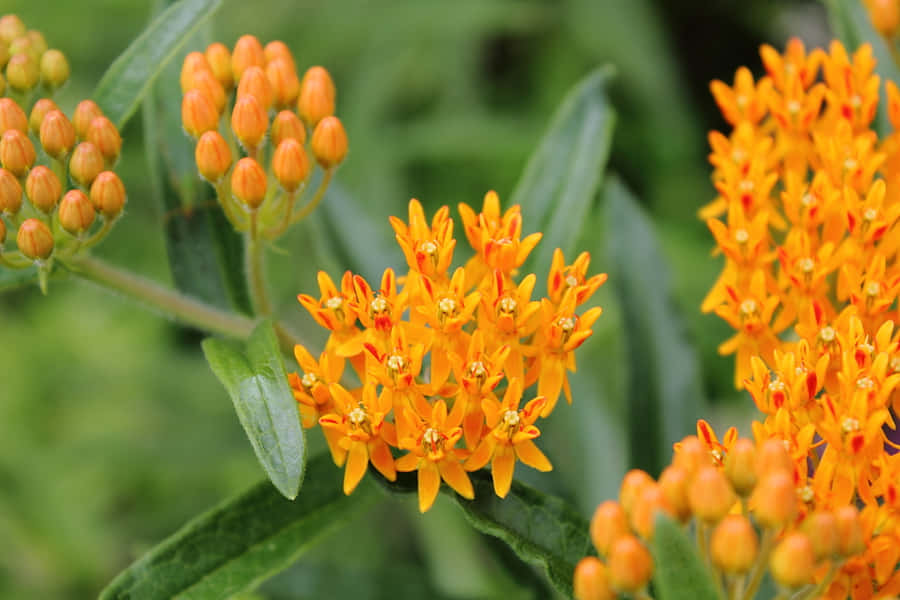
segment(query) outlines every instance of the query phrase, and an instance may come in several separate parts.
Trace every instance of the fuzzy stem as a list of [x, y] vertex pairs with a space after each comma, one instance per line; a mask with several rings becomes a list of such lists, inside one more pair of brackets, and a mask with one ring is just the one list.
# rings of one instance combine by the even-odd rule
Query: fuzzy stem
[[259, 234], [259, 222], [257, 210], [250, 210], [250, 225], [245, 252], [245, 268], [250, 287], [250, 292], [254, 307], [257, 313], [264, 316], [272, 315], [272, 308], [269, 300], [265, 282], [264, 246], [261, 242]]

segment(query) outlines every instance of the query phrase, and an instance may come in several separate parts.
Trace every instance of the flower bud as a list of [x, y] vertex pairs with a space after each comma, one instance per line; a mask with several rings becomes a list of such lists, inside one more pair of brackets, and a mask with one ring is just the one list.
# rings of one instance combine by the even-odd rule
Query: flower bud
[[845, 557], [850, 557], [862, 553], [865, 549], [865, 543], [862, 526], [859, 515], [859, 511], [853, 506], [844, 506], [835, 510], [835, 514], [838, 536], [838, 550], [841, 555]]
[[3, 133], [0, 139], [0, 163], [3, 167], [11, 172], [18, 177], [24, 177], [36, 160], [35, 150], [27, 135], [15, 129], [10, 129]]
[[839, 545], [839, 536], [837, 520], [833, 513], [826, 511], [818, 511], [810, 515], [804, 520], [802, 529], [811, 542], [816, 561], [831, 558], [838, 553]]
[[27, 54], [34, 60], [36, 65], [39, 61], [42, 53], [40, 49], [31, 38], [30, 39], [27, 34], [14, 39], [9, 45], [9, 52], [10, 56], [14, 56], [18, 54]]
[[334, 95], [328, 92], [327, 83], [320, 77], [304, 77], [300, 89], [297, 103], [299, 115], [308, 126], [314, 127], [325, 117], [333, 115], [335, 110], [335, 102]]
[[267, 184], [265, 173], [257, 161], [251, 158], [241, 158], [235, 166], [231, 178], [231, 187], [234, 197], [252, 210], [257, 209], [265, 199]]
[[191, 85], [188, 91], [194, 89], [203, 92], [212, 100], [218, 114], [221, 115], [224, 110], [226, 102], [226, 97], [225, 90], [221, 84], [211, 71], [207, 70], [194, 72]]
[[757, 522], [763, 527], [775, 529], [779, 528], [791, 521], [795, 517], [797, 510], [797, 500], [795, 488], [792, 477], [782, 470], [775, 470], [760, 479], [751, 497], [751, 502]]
[[301, 145], [306, 143], [306, 128], [294, 112], [287, 110], [283, 110], [276, 115], [272, 122], [271, 129], [271, 139], [273, 146], [277, 148], [283, 140], [290, 138], [297, 140]]
[[778, 583], [788, 588], [797, 588], [812, 582], [815, 568], [814, 557], [812, 546], [807, 536], [799, 532], [791, 532], [775, 547], [770, 559], [770, 571], [774, 580]]
[[60, 50], [52, 49], [43, 53], [40, 60], [40, 70], [41, 78], [45, 85], [51, 89], [56, 89], [64, 85], [69, 78], [70, 74], [70, 67], [64, 54]]
[[196, 89], [195, 78], [198, 73], [206, 72], [212, 74], [212, 69], [204, 54], [196, 51], [192, 51], [186, 55], [182, 64], [180, 75], [180, 82], [182, 94], [192, 89]]
[[26, 32], [25, 36], [29, 41], [35, 52], [37, 57], [39, 57], [48, 52], [49, 47], [43, 34], [37, 30], [30, 30]]
[[268, 127], [268, 121], [266, 112], [257, 98], [252, 95], [245, 95], [236, 101], [232, 114], [231, 123], [233, 131], [245, 148], [256, 148], [263, 140]]
[[865, 0], [864, 3], [868, 9], [873, 28], [882, 35], [889, 38], [893, 37], [900, 25], [900, 0]]
[[58, 211], [58, 216], [59, 222], [63, 229], [69, 233], [76, 236], [80, 235], [87, 231], [93, 223], [95, 219], [95, 209], [88, 197], [80, 190], [74, 189], [67, 192], [60, 203]]
[[48, 155], [58, 160], [63, 160], [71, 151], [75, 144], [76, 135], [74, 126], [60, 110], [53, 110], [46, 114], [41, 122], [39, 136], [42, 147]]
[[62, 186], [59, 180], [52, 170], [42, 165], [38, 165], [30, 171], [26, 180], [26, 194], [31, 204], [39, 211], [46, 214], [50, 214], [55, 208], [62, 193]]
[[659, 484], [666, 501], [677, 519], [683, 522], [690, 518], [691, 512], [688, 496], [688, 486], [690, 479], [687, 471], [680, 467], [674, 466], [669, 466], [661, 474], [659, 480]]
[[642, 539], [651, 540], [654, 532], [656, 517], [659, 512], [663, 512], [671, 516], [674, 512], [668, 503], [660, 486], [654, 483], [643, 487], [635, 503], [631, 513], [631, 522], [632, 528]]
[[238, 100], [250, 95], [255, 97], [266, 114], [271, 107], [273, 99], [273, 93], [271, 85], [265, 72], [261, 67], [253, 66], [249, 66], [244, 72], [239, 81], [236, 96]]
[[95, 209], [102, 214], [108, 220], [114, 219], [121, 213], [126, 201], [126, 193], [124, 185], [119, 177], [113, 171], [105, 171], [97, 175], [90, 188], [90, 199]]
[[739, 515], [726, 515], [712, 532], [710, 550], [712, 560], [716, 567], [726, 574], [731, 575], [739, 575], [748, 572], [755, 562], [758, 551], [758, 537], [752, 525], [746, 517]]
[[264, 52], [267, 65], [272, 62], [279, 59], [284, 59], [290, 64], [291, 68], [295, 70], [295, 63], [291, 52], [285, 43], [279, 40], [274, 40], [265, 45]]
[[28, 134], [28, 118], [20, 106], [10, 98], [0, 98], [0, 134], [12, 129], [17, 130], [24, 134]]
[[725, 460], [725, 475], [737, 493], [743, 497], [748, 496], [756, 484], [757, 478], [755, 466], [755, 458], [756, 450], [755, 445], [750, 439], [740, 438], [734, 444]]
[[309, 175], [311, 167], [310, 162], [302, 145], [294, 139], [289, 138], [283, 141], [277, 148], [272, 159], [272, 166], [275, 177], [286, 192], [295, 192]]
[[653, 563], [651, 555], [642, 543], [633, 536], [629, 535], [620, 538], [613, 543], [608, 560], [608, 568], [609, 580], [612, 588], [621, 593], [633, 593], [642, 589], [649, 581], [653, 572]]
[[251, 66], [256, 66], [262, 68], [265, 66], [265, 58], [264, 51], [260, 43], [256, 37], [251, 35], [245, 35], [237, 40], [232, 55], [231, 59], [233, 77], [235, 81], [240, 81], [246, 69]]
[[185, 130], [190, 136], [196, 139], [204, 132], [217, 129], [219, 116], [213, 101], [208, 95], [198, 90], [190, 90], [183, 96], [182, 107], [182, 123]]
[[234, 85], [234, 81], [231, 63], [231, 54], [227, 47], [223, 44], [216, 42], [208, 46], [205, 53], [205, 57], [213, 74], [226, 91], [231, 89]]
[[625, 512], [618, 502], [608, 500], [598, 506], [590, 522], [590, 535], [594, 546], [600, 555], [606, 556], [612, 545], [617, 539], [630, 533]]
[[28, 127], [31, 133], [39, 136], [40, 127], [45, 116], [51, 111], [60, 109], [50, 98], [42, 98], [35, 103], [28, 118]]
[[122, 140], [116, 127], [109, 119], [104, 116], [100, 116], [95, 118], [91, 123], [86, 134], [86, 140], [95, 145], [103, 157], [106, 164], [110, 166], [116, 163], [121, 151]]
[[4, 221], [0, 217], [0, 252], [2, 252], [5, 243], [7, 232], [6, 225]]
[[22, 191], [21, 186], [16, 176], [6, 169], [0, 168], [0, 213], [8, 215], [16, 215], [22, 206]]
[[16, 238], [17, 245], [22, 254], [32, 260], [45, 260], [51, 255], [54, 245], [53, 235], [47, 225], [39, 219], [32, 218], [25, 220], [20, 226]]
[[585, 557], [577, 564], [574, 574], [574, 594], [575, 600], [614, 600], [616, 596], [609, 585], [606, 566], [596, 557]]
[[644, 471], [637, 469], [631, 469], [623, 478], [619, 492], [619, 501], [626, 514], [630, 514], [634, 505], [642, 490], [646, 486], [654, 483], [653, 479]]
[[699, 469], [692, 480], [688, 489], [688, 497], [692, 512], [700, 519], [709, 523], [715, 523], [722, 519], [729, 511], [736, 501], [734, 492], [723, 473], [714, 466], [704, 466]]
[[6, 66], [6, 76], [8, 84], [14, 89], [20, 91], [27, 91], [32, 89], [37, 85], [40, 75], [39, 67], [35, 58], [30, 53], [20, 53], [12, 55]]
[[282, 108], [291, 106], [296, 100], [299, 94], [300, 86], [300, 82], [292, 64], [283, 58], [278, 58], [268, 63], [266, 69], [266, 75], [273, 93], [273, 99], [276, 106]]
[[90, 187], [95, 179], [104, 168], [104, 161], [103, 156], [95, 145], [89, 142], [82, 142], [76, 146], [69, 161], [69, 170], [71, 178], [84, 187]]
[[321, 66], [313, 66], [306, 70], [301, 81], [301, 87], [306, 80], [317, 79], [324, 83], [326, 92], [328, 93], [333, 101], [336, 96], [336, 89], [328, 70]]
[[208, 131], [201, 136], [197, 143], [195, 150], [195, 158], [198, 170], [202, 177], [211, 183], [215, 184], [219, 182], [231, 166], [232, 160], [230, 148], [222, 136], [216, 131]]
[[0, 44], [5, 45], [9, 44], [14, 40], [26, 34], [26, 28], [24, 24], [18, 16], [13, 14], [8, 14], [0, 17]]
[[72, 123], [76, 134], [79, 140], [86, 140], [86, 135], [91, 122], [97, 117], [104, 115], [98, 105], [93, 101], [88, 99], [80, 102], [77, 106], [73, 115]]
[[756, 455], [756, 472], [758, 477], [761, 478], [767, 474], [774, 471], [780, 470], [792, 475], [794, 466], [789, 454], [782, 440], [771, 438], [766, 440], [757, 448]]
[[348, 140], [343, 126], [337, 117], [329, 116], [321, 120], [314, 130], [311, 141], [311, 148], [318, 163], [325, 169], [337, 166], [344, 160], [348, 150]]
[[698, 437], [693, 435], [685, 437], [678, 445], [674, 455], [672, 464], [685, 470], [690, 478], [703, 466], [708, 466], [712, 464], [711, 458], [709, 453]]

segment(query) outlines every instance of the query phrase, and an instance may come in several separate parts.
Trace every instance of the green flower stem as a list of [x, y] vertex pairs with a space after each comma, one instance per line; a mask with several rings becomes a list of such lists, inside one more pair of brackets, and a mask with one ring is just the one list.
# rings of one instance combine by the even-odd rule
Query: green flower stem
[[132, 273], [113, 266], [99, 259], [86, 255], [66, 259], [65, 262], [74, 274], [103, 286], [120, 292], [185, 324], [216, 333], [243, 339], [248, 337], [253, 329], [255, 322], [249, 318], [219, 309]]
[[323, 198], [334, 173], [334, 167], [324, 171], [323, 178], [313, 198], [293, 215], [290, 220], [290, 226], [302, 220], [312, 213]]
[[245, 268], [250, 287], [250, 292], [254, 308], [258, 314], [269, 317], [272, 313], [272, 308], [268, 296], [265, 280], [264, 246], [261, 242], [259, 234], [259, 226], [258, 211], [254, 209], [250, 213], [250, 227], [245, 252]]
[[751, 571], [749, 584], [744, 593], [742, 598], [746, 600], [752, 600], [755, 596], [768, 566], [769, 557], [774, 546], [775, 532], [771, 529], [767, 528], [763, 530], [759, 554], [755, 563]]

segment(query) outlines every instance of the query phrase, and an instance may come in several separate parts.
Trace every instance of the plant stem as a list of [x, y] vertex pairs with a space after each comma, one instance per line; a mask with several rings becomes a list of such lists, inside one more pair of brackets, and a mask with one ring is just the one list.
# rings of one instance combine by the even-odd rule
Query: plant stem
[[245, 253], [245, 266], [247, 277], [249, 281], [252, 301], [257, 314], [268, 316], [272, 315], [272, 310], [265, 283], [264, 264], [264, 248], [259, 236], [259, 222], [257, 210], [250, 211], [250, 226]]
[[74, 274], [103, 286], [120, 292], [147, 305], [180, 322], [205, 330], [241, 339], [248, 338], [255, 324], [252, 319], [225, 311], [139, 276], [87, 255], [64, 259]]
[[290, 226], [302, 220], [312, 213], [323, 198], [334, 173], [334, 168], [330, 168], [325, 171], [321, 182], [313, 198], [293, 215], [290, 220]]

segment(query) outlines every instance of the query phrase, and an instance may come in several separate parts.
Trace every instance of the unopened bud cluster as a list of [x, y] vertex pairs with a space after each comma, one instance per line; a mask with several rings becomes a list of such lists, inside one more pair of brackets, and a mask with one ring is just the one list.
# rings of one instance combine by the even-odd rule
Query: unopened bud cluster
[[70, 73], [68, 61], [63, 53], [55, 49], [50, 49], [42, 33], [36, 30], [28, 30], [18, 15], [8, 14], [0, 17], [0, 83], [0, 96], [11, 93], [26, 95], [30, 94], [41, 84], [49, 93], [60, 87], [68, 80]]
[[[196, 141], [195, 158], [200, 175], [215, 186], [227, 215], [238, 230], [247, 228], [245, 214], [260, 215], [264, 232], [267, 225], [276, 235], [284, 229], [277, 224], [291, 222], [295, 201], [311, 177], [314, 160], [327, 174], [344, 160], [348, 146], [347, 137], [340, 120], [335, 115], [336, 89], [329, 74], [323, 67], [313, 66], [299, 77], [291, 51], [280, 41], [270, 42], [264, 47], [255, 36], [245, 35], [239, 39], [232, 50], [220, 43], [213, 43], [203, 52], [191, 52], [184, 59], [181, 74], [183, 128]], [[268, 184], [273, 178], [278, 187]]]
[[784, 440], [772, 437], [758, 441], [738, 437], [732, 427], [721, 444], [707, 423], [700, 421], [697, 436], [690, 436], [675, 445], [675, 456], [656, 481], [644, 471], [632, 470], [623, 477], [618, 500], [600, 503], [591, 521], [590, 536], [600, 558], [587, 557], [578, 564], [574, 576], [575, 595], [578, 600], [602, 600], [622, 594], [645, 593], [654, 569], [648, 546], [652, 543], [656, 518], [661, 513], [693, 530], [698, 542], [698, 550], [731, 597], [752, 598], [767, 570], [784, 593], [798, 598], [818, 597], [828, 586], [840, 568], [865, 551], [864, 534], [866, 517], [850, 504], [828, 508], [826, 503], [815, 503], [807, 486], [796, 483], [805, 479]]

